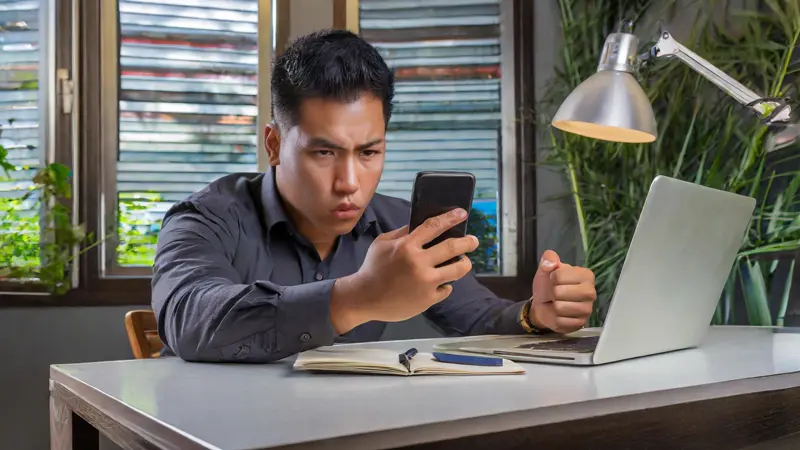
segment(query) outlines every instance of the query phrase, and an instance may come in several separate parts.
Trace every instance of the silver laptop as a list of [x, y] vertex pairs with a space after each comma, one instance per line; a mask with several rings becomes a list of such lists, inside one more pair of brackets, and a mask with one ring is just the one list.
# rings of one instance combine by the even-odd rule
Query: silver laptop
[[586, 329], [565, 335], [529, 336], [487, 336], [466, 338], [438, 345], [436, 350], [492, 354], [513, 360], [580, 365], [595, 365], [699, 346], [705, 337], [728, 276], [734, 264], [755, 207], [755, 199], [659, 175], [652, 182], [621, 271], [603, 329]]

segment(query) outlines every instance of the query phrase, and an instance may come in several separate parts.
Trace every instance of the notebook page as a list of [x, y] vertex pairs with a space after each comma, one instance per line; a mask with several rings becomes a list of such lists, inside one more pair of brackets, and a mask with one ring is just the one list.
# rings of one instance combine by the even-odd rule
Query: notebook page
[[407, 375], [407, 369], [398, 361], [398, 353], [393, 351], [377, 349], [338, 348], [334, 346], [320, 348], [303, 352], [297, 358], [294, 365], [295, 369], [320, 370], [331, 370], [381, 372], [399, 372]]

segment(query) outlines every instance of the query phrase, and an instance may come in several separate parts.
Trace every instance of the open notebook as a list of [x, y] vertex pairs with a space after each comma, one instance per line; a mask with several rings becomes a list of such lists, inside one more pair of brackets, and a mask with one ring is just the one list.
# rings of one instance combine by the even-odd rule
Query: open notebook
[[423, 352], [417, 353], [410, 361], [410, 372], [398, 359], [398, 352], [384, 349], [342, 348], [331, 346], [306, 351], [299, 354], [293, 366], [294, 370], [363, 373], [395, 375], [476, 375], [499, 374], [524, 374], [525, 370], [515, 362], [503, 359], [503, 366], [484, 366], [446, 363], [435, 360], [432, 354]]

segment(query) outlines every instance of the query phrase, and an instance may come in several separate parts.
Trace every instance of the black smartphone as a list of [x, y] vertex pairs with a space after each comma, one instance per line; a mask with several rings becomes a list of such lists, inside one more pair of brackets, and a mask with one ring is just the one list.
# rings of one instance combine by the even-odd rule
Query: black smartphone
[[[409, 234], [429, 218], [437, 216], [457, 208], [461, 208], [470, 213], [475, 189], [475, 178], [473, 174], [467, 172], [449, 171], [423, 171], [417, 173], [413, 184], [411, 202], [411, 210], [409, 224]], [[446, 231], [423, 247], [428, 248], [433, 246], [450, 238], [457, 238], [465, 236], [467, 232], [467, 219]], [[441, 266], [458, 261], [461, 257], [457, 257], [440, 264]]]

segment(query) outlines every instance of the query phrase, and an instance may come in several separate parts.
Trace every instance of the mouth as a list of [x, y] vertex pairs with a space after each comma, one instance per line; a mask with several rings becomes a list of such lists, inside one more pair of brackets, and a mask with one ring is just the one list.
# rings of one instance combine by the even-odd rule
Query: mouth
[[360, 212], [361, 208], [354, 204], [350, 203], [340, 203], [333, 211], [334, 216], [340, 219], [350, 219], [357, 216]]

